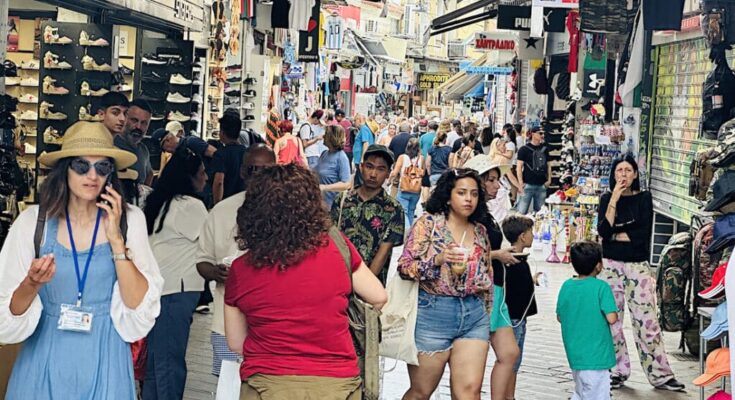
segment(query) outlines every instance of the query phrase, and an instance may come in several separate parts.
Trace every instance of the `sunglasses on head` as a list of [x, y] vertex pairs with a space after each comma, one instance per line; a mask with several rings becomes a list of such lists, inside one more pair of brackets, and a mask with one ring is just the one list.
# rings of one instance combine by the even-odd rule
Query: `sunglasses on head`
[[80, 175], [86, 175], [91, 169], [93, 166], [98, 176], [108, 176], [115, 170], [115, 166], [113, 162], [107, 159], [100, 160], [92, 164], [87, 160], [82, 158], [76, 158], [71, 161], [70, 168], [76, 173]]

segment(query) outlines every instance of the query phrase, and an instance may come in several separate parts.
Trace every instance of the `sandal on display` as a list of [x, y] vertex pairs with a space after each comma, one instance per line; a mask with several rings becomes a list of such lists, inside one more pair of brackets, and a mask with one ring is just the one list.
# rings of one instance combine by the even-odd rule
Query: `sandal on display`
[[98, 38], [93, 41], [86, 31], [82, 30], [80, 33], [79, 44], [83, 46], [98, 47], [104, 47], [109, 46], [109, 42], [103, 38]]
[[52, 120], [67, 120], [67, 115], [63, 113], [59, 112], [54, 112], [50, 111], [50, 108], [55, 106], [53, 104], [43, 101], [39, 107], [39, 116], [41, 119]]
[[59, 38], [58, 29], [60, 28], [55, 28], [49, 25], [47, 25], [44, 30], [43, 39], [44, 37], [44, 43], [49, 44], [58, 44], [63, 45], [72, 43], [71, 39], [65, 36]]
[[112, 70], [110, 65], [106, 63], [99, 65], [90, 55], [86, 55], [82, 57], [82, 64], [84, 70], [93, 71], [97, 71], [108, 72]]
[[69, 93], [69, 90], [63, 87], [53, 85], [57, 81], [50, 76], [46, 76], [43, 80], [43, 94], [50, 95], [65, 95]]
[[65, 61], [59, 61], [59, 56], [49, 51], [47, 51], [44, 56], [44, 67], [47, 69], [64, 69], [62, 70], [72, 69], [72, 65]]
[[80, 106], [79, 110], [78, 119], [81, 121], [85, 121], [98, 122], [103, 120], [102, 116], [98, 114], [94, 115], [94, 116], [90, 114], [85, 106]]
[[60, 135], [59, 131], [55, 129], [52, 126], [48, 126], [44, 132], [43, 137], [44, 143], [49, 144], [54, 144], [61, 145], [63, 141], [63, 137]]
[[106, 89], [105, 88], [101, 88], [97, 90], [91, 90], [90, 87], [89, 83], [85, 81], [83, 81], [81, 85], [80, 94], [83, 96], [101, 97], [110, 92]]

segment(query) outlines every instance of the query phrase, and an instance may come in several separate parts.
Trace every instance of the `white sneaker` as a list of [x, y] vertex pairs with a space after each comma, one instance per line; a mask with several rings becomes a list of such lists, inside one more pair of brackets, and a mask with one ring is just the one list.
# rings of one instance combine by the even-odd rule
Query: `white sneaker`
[[109, 46], [109, 42], [103, 38], [99, 38], [93, 41], [91, 41], [89, 36], [86, 31], [83, 30], [80, 32], [79, 43], [81, 46], [102, 47]]
[[50, 44], [59, 44], [63, 45], [72, 43], [71, 39], [65, 36], [63, 37], [59, 37], [58, 28], [55, 28], [49, 25], [47, 25], [44, 30], [43, 38], [45, 43]]
[[44, 143], [48, 144], [52, 144], [61, 145], [63, 141], [63, 137], [58, 133], [60, 132], [52, 127], [52, 126], [48, 126], [44, 132], [43, 137]]
[[43, 80], [43, 93], [47, 95], [65, 95], [69, 93], [69, 90], [63, 87], [53, 85], [57, 81], [50, 76], [46, 76]]
[[5, 77], [5, 86], [15, 86], [19, 85], [20, 82], [19, 78], [15, 77]]
[[38, 104], [38, 97], [33, 95], [29, 93], [22, 96], [18, 99], [20, 103]]
[[164, 65], [168, 63], [166, 61], [154, 59], [145, 56], [142, 58], [142, 62], [145, 64], [154, 65]]
[[167, 119], [171, 121], [186, 122], [190, 120], [191, 119], [190, 117], [185, 115], [178, 111], [173, 111], [175, 112], [169, 112]]
[[39, 116], [41, 119], [54, 120], [67, 120], [67, 115], [63, 113], [59, 112], [53, 112], [49, 109], [55, 105], [44, 101], [39, 105]]
[[121, 85], [117, 85], [112, 91], [124, 93], [125, 92], [130, 92], [132, 91], [132, 87], [130, 85], [125, 84]]
[[105, 88], [101, 88], [97, 90], [91, 90], [89, 83], [85, 81], [83, 81], [81, 85], [80, 94], [83, 96], [101, 97], [102, 96], [110, 92], [109, 91], [109, 90]]
[[89, 55], [82, 56], [82, 60], [83, 69], [86, 70], [108, 72], [112, 70], [110, 65], [106, 63], [101, 65], [97, 64], [95, 60]]
[[31, 87], [38, 87], [39, 83], [38, 79], [32, 78], [25, 78], [20, 80], [20, 86]]
[[59, 62], [59, 56], [49, 51], [47, 51], [44, 56], [44, 65], [46, 69], [72, 69], [72, 65], [65, 61]]
[[21, 69], [26, 70], [39, 70], [40, 66], [40, 62], [38, 60], [32, 59], [34, 60], [25, 61], [21, 62]]
[[38, 115], [35, 111], [27, 110], [20, 114], [18, 118], [20, 120], [36, 121], [38, 119]]
[[245, 103], [242, 105], [242, 109], [249, 110], [255, 109], [254, 108], [254, 104], [251, 102], [247, 102], [249, 103]]
[[101, 119], [103, 119], [101, 115], [97, 114], [93, 116], [90, 114], [85, 106], [80, 106], [79, 110], [78, 117], [79, 120], [88, 121], [98, 122], [103, 120]]
[[193, 82], [182, 75], [177, 73], [170, 76], [170, 84], [179, 85], [189, 85]]
[[202, 98], [200, 94], [199, 93], [195, 93], [192, 98], [192, 102], [195, 102], [201, 104], [202, 102]]
[[173, 93], [169, 93], [167, 97], [167, 101], [171, 103], [177, 103], [181, 104], [188, 103], [192, 100], [189, 98], [184, 96], [177, 92]]

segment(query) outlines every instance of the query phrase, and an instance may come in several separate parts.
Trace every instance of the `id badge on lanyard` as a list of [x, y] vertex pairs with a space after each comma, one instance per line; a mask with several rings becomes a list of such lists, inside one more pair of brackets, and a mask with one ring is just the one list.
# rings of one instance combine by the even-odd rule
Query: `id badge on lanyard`
[[66, 218], [67, 227], [72, 250], [74, 263], [78, 286], [77, 300], [76, 304], [60, 304], [60, 314], [57, 326], [59, 330], [63, 330], [77, 332], [91, 332], [94, 315], [92, 308], [82, 306], [82, 298], [87, 278], [88, 271], [93, 254], [98, 230], [101, 217], [101, 210], [98, 211], [94, 230], [90, 248], [83, 272], [79, 268], [78, 256], [67, 209]]

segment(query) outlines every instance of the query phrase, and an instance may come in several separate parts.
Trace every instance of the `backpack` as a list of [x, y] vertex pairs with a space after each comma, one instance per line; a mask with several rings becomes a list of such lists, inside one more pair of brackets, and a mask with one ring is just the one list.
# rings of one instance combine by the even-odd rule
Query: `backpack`
[[702, 98], [702, 112], [700, 122], [700, 134], [703, 138], [711, 140], [717, 139], [719, 129], [723, 123], [730, 119], [731, 110], [735, 105], [735, 75], [728, 65], [727, 61], [723, 56], [715, 61], [717, 67], [708, 75], [703, 85]]
[[692, 288], [691, 247], [691, 236], [687, 231], [672, 236], [668, 243], [664, 248], [661, 255], [661, 260], [657, 272], [656, 291], [659, 310], [659, 320], [663, 331], [674, 332], [683, 331], [687, 329], [691, 321], [691, 317], [689, 307]]
[[533, 80], [533, 86], [536, 93], [540, 95], [544, 95], [548, 94], [549, 88], [548, 80], [546, 72], [545, 66], [540, 66], [542, 67], [536, 69], [534, 73]]
[[421, 181], [425, 170], [418, 166], [421, 164], [421, 156], [416, 158], [416, 162], [411, 164], [406, 168], [401, 176], [400, 181], [399, 187], [401, 192], [414, 193], [421, 193]]
[[707, 193], [714, 176], [715, 169], [709, 162], [710, 151], [707, 149], [705, 150], [700, 150], [695, 156], [690, 165], [689, 195], [692, 196], [701, 201], [706, 201]]

